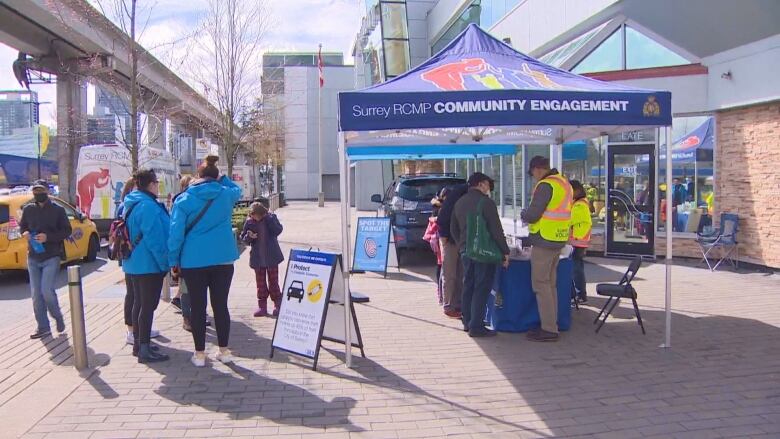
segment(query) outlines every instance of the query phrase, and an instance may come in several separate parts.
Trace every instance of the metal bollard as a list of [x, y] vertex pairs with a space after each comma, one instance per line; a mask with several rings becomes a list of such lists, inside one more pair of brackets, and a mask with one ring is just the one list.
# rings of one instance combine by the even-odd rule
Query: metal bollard
[[162, 293], [162, 300], [166, 302], [170, 302], [171, 300], [171, 276], [170, 272], [165, 275], [165, 276], [163, 280]]
[[82, 282], [80, 266], [70, 266], [68, 269], [68, 283], [72, 328], [71, 341], [74, 354], [74, 364], [77, 370], [82, 370], [88, 368], [88, 361], [86, 339], [85, 318], [83, 300]]

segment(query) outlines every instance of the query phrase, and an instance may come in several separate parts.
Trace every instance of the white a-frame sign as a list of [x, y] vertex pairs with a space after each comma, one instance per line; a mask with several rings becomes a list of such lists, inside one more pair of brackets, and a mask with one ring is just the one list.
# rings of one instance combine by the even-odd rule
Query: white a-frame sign
[[[270, 355], [272, 359], [276, 349], [314, 360], [312, 369], [316, 370], [322, 339], [345, 344], [345, 312], [343, 279], [340, 274], [342, 258], [337, 254], [300, 250], [293, 249], [290, 253], [282, 291], [282, 304], [275, 326]], [[365, 357], [362, 339], [353, 304], [349, 311], [353, 320], [352, 329], [352, 346], [361, 349], [361, 356]]]

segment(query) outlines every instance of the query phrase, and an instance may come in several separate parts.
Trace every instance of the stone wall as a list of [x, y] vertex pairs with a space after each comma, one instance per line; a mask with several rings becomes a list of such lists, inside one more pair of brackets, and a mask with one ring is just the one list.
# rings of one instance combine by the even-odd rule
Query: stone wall
[[780, 269], [780, 101], [717, 112], [716, 164], [715, 219], [721, 212], [734, 213], [740, 216], [739, 247], [740, 260]]

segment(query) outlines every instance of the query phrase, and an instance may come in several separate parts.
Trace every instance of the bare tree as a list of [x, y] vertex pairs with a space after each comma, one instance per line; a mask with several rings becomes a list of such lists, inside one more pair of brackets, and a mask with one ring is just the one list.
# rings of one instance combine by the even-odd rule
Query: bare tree
[[267, 0], [209, 0], [208, 14], [202, 27], [202, 37], [198, 41], [198, 54], [203, 68], [195, 74], [195, 80], [200, 83], [206, 93], [207, 98], [215, 105], [220, 113], [220, 140], [226, 156], [228, 175], [232, 174], [233, 165], [245, 134], [240, 124], [243, 110], [248, 108], [260, 94], [260, 80], [261, 52], [264, 36], [270, 25], [270, 16]]
[[[243, 146], [247, 155], [256, 165], [260, 166], [265, 174], [278, 174], [278, 169], [284, 164], [285, 152], [285, 127], [282, 107], [276, 105], [278, 99], [271, 98], [274, 102], [264, 102], [259, 99], [249, 108], [242, 113], [241, 123], [243, 138]], [[268, 190], [273, 191], [273, 184]]]

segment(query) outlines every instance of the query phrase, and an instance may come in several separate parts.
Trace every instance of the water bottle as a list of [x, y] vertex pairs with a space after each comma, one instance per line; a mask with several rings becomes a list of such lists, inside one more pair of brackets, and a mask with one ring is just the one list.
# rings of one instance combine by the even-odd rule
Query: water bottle
[[37, 233], [33, 231], [33, 232], [30, 233], [29, 237], [30, 245], [34, 253], [39, 254], [44, 252], [45, 248], [43, 244], [35, 240]]

